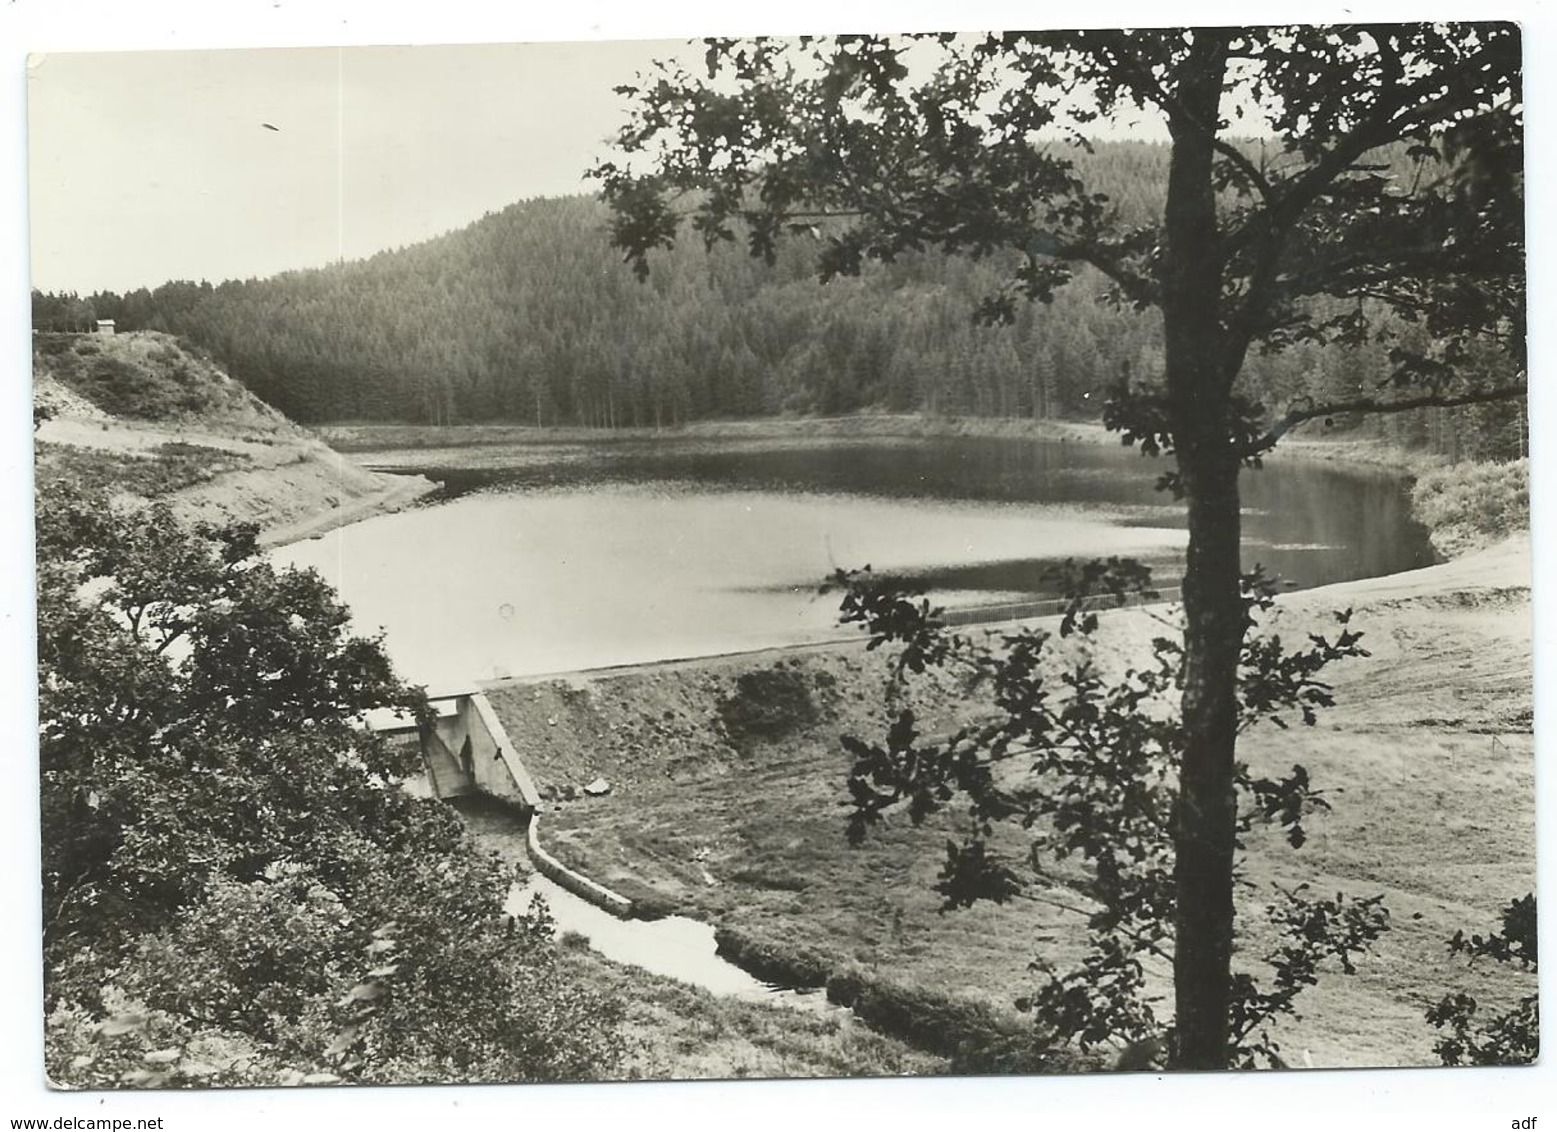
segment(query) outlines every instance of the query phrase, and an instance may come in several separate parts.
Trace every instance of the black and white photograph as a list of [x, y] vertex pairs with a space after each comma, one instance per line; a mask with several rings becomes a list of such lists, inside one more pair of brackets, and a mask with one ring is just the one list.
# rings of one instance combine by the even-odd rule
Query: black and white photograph
[[1526, 89], [1532, 28], [1464, 4], [1455, 19], [1155, 14], [1138, 26], [1098, 11], [926, 12], [805, 35], [752, 12], [645, 39], [627, 27], [546, 39], [303, 40], [56, 50], [30, 43], [25, 68], [26, 295], [12, 413], [31, 498], [13, 536], [33, 571], [8, 613], [29, 654], [13, 679], [23, 731], [17, 847], [22, 1110], [212, 1126], [231, 1109], [305, 1095], [350, 1124], [353, 1101], [527, 1105], [565, 1119], [563, 1084], [609, 1085], [618, 1120], [657, 1082], [712, 1082], [728, 1112], [777, 1104], [772, 1081], [867, 1080], [887, 1107], [921, 1087], [1064, 1089], [1303, 1089], [1333, 1079], [1523, 1098], [1478, 1126], [1524, 1128], [1539, 1043], [1536, 682], [1531, 480], [1541, 441], [1527, 288]]

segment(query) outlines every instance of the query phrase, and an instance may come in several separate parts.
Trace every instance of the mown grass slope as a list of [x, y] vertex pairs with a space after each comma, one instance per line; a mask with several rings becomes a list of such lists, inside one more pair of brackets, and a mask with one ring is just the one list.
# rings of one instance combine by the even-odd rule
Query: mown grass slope
[[[628, 894], [652, 893], [691, 915], [719, 923], [745, 961], [847, 974], [1007, 1010], [1026, 985], [1034, 958], [1064, 967], [1080, 954], [1087, 903], [1077, 872], [1051, 868], [1024, 899], [944, 914], [932, 890], [955, 811], [916, 828], [899, 818], [854, 850], [844, 840], [847, 761], [838, 733], [880, 734], [882, 658], [859, 649], [833, 648], [646, 668], [541, 684], [496, 686], [488, 693], [539, 782], [552, 790], [602, 774], [614, 785], [610, 797], [555, 801], [546, 823], [548, 843], [565, 860]], [[1278, 627], [1284, 635], [1320, 627], [1333, 609], [1353, 605], [1372, 656], [1335, 669], [1337, 706], [1314, 727], [1251, 732], [1241, 752], [1256, 770], [1282, 771], [1302, 762], [1335, 807], [1311, 823], [1311, 841], [1297, 852], [1276, 837], [1252, 838], [1241, 889], [1239, 962], [1253, 966], [1272, 938], [1259, 913], [1275, 884], [1386, 897], [1394, 927], [1354, 977], [1328, 976], [1277, 1034], [1291, 1063], [1338, 1066], [1431, 1064], [1434, 1033], [1421, 1014], [1445, 992], [1464, 989], [1490, 1002], [1510, 1000], [1520, 987], [1505, 971], [1451, 960], [1444, 944], [1456, 929], [1490, 929], [1502, 904], [1533, 889], [1535, 843], [1527, 554], [1516, 546], [1403, 577], [1395, 584], [1359, 583], [1285, 598]], [[948, 682], [924, 694], [929, 731], [980, 710], [964, 690]], [[1125, 658], [1161, 626], [1134, 611], [1110, 618], [1104, 651]], [[742, 677], [754, 671], [787, 684], [786, 695], [741, 706]], [[777, 728], [771, 707], [786, 702], [791, 726]], [[1020, 853], [1026, 835], [1010, 830], [1003, 843]], [[743, 718], [761, 725], [743, 734], [730, 725]], [[1170, 974], [1164, 966], [1157, 987], [1167, 996]]]

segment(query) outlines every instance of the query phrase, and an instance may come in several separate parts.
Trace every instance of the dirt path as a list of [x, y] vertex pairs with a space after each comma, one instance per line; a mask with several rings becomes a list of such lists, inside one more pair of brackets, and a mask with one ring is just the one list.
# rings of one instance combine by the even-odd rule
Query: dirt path
[[242, 455], [262, 466], [271, 466], [289, 461], [299, 446], [295, 441], [278, 443], [245, 439], [198, 429], [164, 429], [106, 418], [88, 419], [73, 417], [55, 417], [45, 422], [35, 432], [36, 441], [124, 454], [152, 456], [164, 445], [181, 443]]
[[171, 444], [185, 452], [210, 450], [237, 458], [224, 470], [211, 469], [205, 482], [182, 488], [168, 496], [177, 514], [192, 520], [257, 522], [262, 527], [261, 545], [276, 546], [313, 537], [333, 529], [407, 506], [439, 486], [425, 477], [372, 472], [296, 428], [283, 435], [254, 437], [199, 427], [161, 427], [111, 418], [103, 414], [69, 412], [43, 423], [34, 436], [39, 445], [80, 449], [155, 463]]

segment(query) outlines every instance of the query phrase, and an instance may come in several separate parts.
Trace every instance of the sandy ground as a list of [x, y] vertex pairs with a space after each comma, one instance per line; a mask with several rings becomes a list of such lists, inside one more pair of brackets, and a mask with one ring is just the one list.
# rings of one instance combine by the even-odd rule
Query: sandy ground
[[[369, 473], [375, 477], [375, 486], [365, 494], [347, 493], [337, 496], [327, 490], [324, 499], [331, 509], [319, 512], [311, 507], [300, 517], [286, 522], [273, 513], [261, 536], [260, 543], [265, 546], [278, 546], [318, 536], [335, 529], [377, 515], [399, 510], [437, 489], [440, 485], [421, 476], [394, 475]], [[254, 498], [262, 502], [272, 498], [270, 493], [279, 485], [276, 477], [271, 476], [265, 484], [255, 485]], [[328, 478], [328, 470], [315, 474]]]
[[35, 433], [35, 439], [43, 443], [60, 444], [108, 452], [151, 457], [163, 444], [176, 443], [195, 444], [244, 456], [261, 466], [272, 466], [287, 461], [295, 450], [294, 444], [281, 445], [236, 437], [201, 429], [172, 429], [152, 427], [115, 419], [101, 414], [91, 417], [72, 416], [58, 416], [43, 423]]

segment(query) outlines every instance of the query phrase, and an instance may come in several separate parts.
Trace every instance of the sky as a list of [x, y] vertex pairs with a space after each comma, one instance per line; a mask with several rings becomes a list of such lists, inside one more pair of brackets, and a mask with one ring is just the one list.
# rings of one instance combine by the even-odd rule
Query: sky
[[[1093, 26], [1491, 17], [1520, 19], [1526, 31], [1532, 202], [1550, 201], [1557, 80], [1557, 0], [1505, 0], [1497, 6], [1376, 0], [1181, 0], [1169, 9], [1140, 0], [1049, 7], [1026, 0], [797, 0], [762, 6], [681, 0], [498, 4], [472, 0], [5, 0], [0, 18], [0, 359], [0, 708], [20, 733], [32, 727], [34, 698], [28, 289], [122, 289], [178, 277], [217, 280], [315, 265], [424, 239], [526, 196], [578, 191], [578, 175], [620, 119], [610, 86], [631, 74], [666, 41], [704, 34], [1011, 28], [1058, 20]], [[0, 813], [8, 864], [0, 873], [0, 1020], [0, 1116], [165, 1116], [168, 1132], [200, 1128], [504, 1126], [520, 1120], [559, 1127], [794, 1129], [868, 1123], [901, 1129], [963, 1125], [1262, 1129], [1503, 1129], [1531, 1114], [1556, 1122], [1551, 1049], [1539, 1070], [1100, 1079], [377, 1091], [265, 1091], [226, 1096], [67, 1097], [45, 1092], [40, 1071], [35, 767], [25, 735], [13, 748]], [[1557, 577], [1545, 499], [1557, 497], [1542, 427], [1555, 413], [1544, 375], [1553, 355], [1545, 323], [1532, 319], [1536, 577]], [[1547, 208], [1530, 211], [1531, 308], [1552, 310], [1553, 221]], [[1546, 640], [1557, 640], [1557, 624], [1538, 590], [1537, 733], [1545, 736], [1557, 690]], [[517, 43], [590, 41], [589, 47], [312, 51], [306, 45]], [[1542, 770], [1543, 892], [1552, 905], [1557, 820], [1549, 766]], [[1557, 1017], [1548, 977], [1546, 1017]]]
[[701, 50], [674, 40], [249, 50], [46, 53], [32, 59], [27, 75], [32, 286], [44, 291], [121, 291], [175, 279], [220, 281], [325, 265], [428, 239], [523, 198], [594, 191], [584, 172], [608, 153], [608, 140], [626, 119], [624, 99], [613, 91], [666, 58], [696, 67]]
[[659, 59], [686, 52], [684, 42], [641, 42], [50, 54], [35, 58], [28, 69], [32, 282], [41, 290], [121, 290], [183, 278], [216, 282], [358, 258], [452, 230], [521, 198], [590, 191], [583, 176], [624, 118], [622, 99], [611, 91]]

